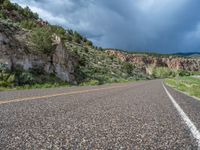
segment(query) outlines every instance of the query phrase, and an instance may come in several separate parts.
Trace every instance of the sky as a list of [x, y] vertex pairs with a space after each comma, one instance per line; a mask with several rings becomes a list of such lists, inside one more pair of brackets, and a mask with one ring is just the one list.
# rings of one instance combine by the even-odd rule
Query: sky
[[50, 23], [60, 25], [67, 29], [72, 29], [77, 31], [92, 41], [96, 45], [105, 48], [116, 48], [131, 51], [141, 51], [165, 53], [190, 52], [200, 52], [200, 0], [10, 0], [23, 6], [29, 6], [31, 10], [38, 13], [42, 19], [46, 20]]

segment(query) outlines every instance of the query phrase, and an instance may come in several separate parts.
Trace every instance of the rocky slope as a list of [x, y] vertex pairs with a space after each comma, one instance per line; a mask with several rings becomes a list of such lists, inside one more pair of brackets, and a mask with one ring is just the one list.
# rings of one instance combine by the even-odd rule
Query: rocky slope
[[123, 52], [112, 50], [108, 50], [106, 51], [110, 56], [114, 56], [120, 59], [121, 61], [126, 62], [130, 62], [134, 64], [148, 68], [149, 66], [154, 67], [167, 67], [171, 69], [178, 70], [196, 71], [200, 71], [200, 59], [187, 58], [170, 56], [168, 57], [164, 57], [166, 56], [160, 57], [152, 56], [144, 54], [131, 54]]
[[9, 69], [13, 70], [17, 68], [21, 68], [26, 71], [27, 69], [27, 71], [31, 69], [35, 70], [39, 69], [49, 74], [54, 73], [59, 78], [64, 81], [73, 82], [75, 82], [74, 70], [76, 63], [76, 59], [71, 56], [69, 51], [65, 48], [60, 38], [61, 37], [55, 36], [57, 35], [52, 36], [52, 44], [56, 45], [55, 46], [55, 49], [51, 55], [49, 55], [35, 51], [30, 48], [27, 43], [27, 40], [29, 33], [28, 31], [24, 30], [10, 24], [10, 25], [0, 22], [0, 50], [1, 54], [0, 59], [0, 63], [5, 64], [6, 64]]
[[58, 81], [51, 77], [52, 75], [65, 82], [81, 84], [89, 83], [94, 84], [100, 84], [112, 82], [121, 82], [121, 81], [145, 79], [149, 78], [142, 69], [129, 63], [122, 62], [121, 60], [116, 57], [111, 57], [101, 48], [94, 46], [92, 42], [75, 31], [65, 29], [59, 26], [49, 24], [49, 23], [40, 19], [38, 15], [34, 13], [27, 7], [23, 8], [16, 4], [11, 3], [9, 0], [0, 1], [0, 53], [2, 54], [0, 57], [0, 86], [18, 86], [38, 84], [43, 84], [50, 81], [53, 79], [53, 83]]

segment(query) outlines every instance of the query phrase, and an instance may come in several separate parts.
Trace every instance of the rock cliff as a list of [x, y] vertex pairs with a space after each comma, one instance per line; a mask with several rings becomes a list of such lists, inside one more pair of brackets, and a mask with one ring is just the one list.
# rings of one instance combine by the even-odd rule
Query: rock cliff
[[69, 51], [67, 50], [62, 42], [58, 36], [54, 35], [52, 37], [52, 42], [55, 46], [55, 48], [54, 52], [50, 55], [49, 55], [35, 51], [29, 47], [27, 43], [27, 39], [29, 34], [29, 32], [21, 29], [12, 25], [10, 25], [0, 22], [0, 52], [1, 56], [0, 59], [0, 63], [5, 64], [7, 65], [10, 70], [17, 69], [15, 68], [20, 67], [25, 70], [34, 69], [41, 69], [45, 72], [49, 74], [53, 73], [59, 78], [64, 81], [69, 81], [67, 82], [75, 83], [74, 69], [76, 65], [76, 60], [71, 56]]
[[200, 71], [200, 59], [187, 58], [170, 56], [169, 57], [165, 56], [161, 57], [151, 56], [143, 54], [131, 54], [123, 52], [112, 50], [107, 50], [106, 52], [110, 55], [119, 58], [121, 61], [126, 62], [130, 62], [136, 65], [142, 66], [146, 68], [150, 67], [148, 66], [157, 67], [167, 67], [171, 69], [180, 70], [196, 71]]

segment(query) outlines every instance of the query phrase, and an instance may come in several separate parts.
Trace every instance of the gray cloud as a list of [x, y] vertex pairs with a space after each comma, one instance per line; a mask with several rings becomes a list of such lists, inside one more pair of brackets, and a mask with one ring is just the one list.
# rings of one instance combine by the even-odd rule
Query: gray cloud
[[50, 0], [11, 0], [23, 6], [28, 5], [32, 10], [38, 12], [42, 18], [47, 20], [52, 23], [61, 25], [66, 28], [70, 28], [78, 31], [90, 39], [96, 44], [100, 46], [118, 48], [130, 50], [136, 50], [145, 51], [143, 50], [155, 51], [164, 53], [183, 52], [200, 51], [200, 14], [200, 2], [197, 0], [143, 0], [80, 0], [58, 0], [54, 1]]

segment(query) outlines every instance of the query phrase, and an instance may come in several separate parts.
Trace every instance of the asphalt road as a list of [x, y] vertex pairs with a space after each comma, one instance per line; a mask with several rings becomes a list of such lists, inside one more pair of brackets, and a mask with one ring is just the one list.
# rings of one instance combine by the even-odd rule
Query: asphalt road
[[[5, 92], [0, 92], [0, 150], [26, 150], [31, 149], [35, 150], [46, 149], [97, 149], [131, 149], [135, 150], [139, 149], [168, 149], [199, 149], [198, 133], [194, 135], [192, 131], [193, 128], [187, 124], [183, 117], [172, 102], [165, 90], [162, 84], [162, 80], [156, 80], [143, 82], [107, 85], [94, 87], [80, 87], [36, 90]], [[200, 129], [200, 102], [191, 98], [168, 87], [167, 88], [168, 91], [193, 124], [196, 128], [196, 130]]]

